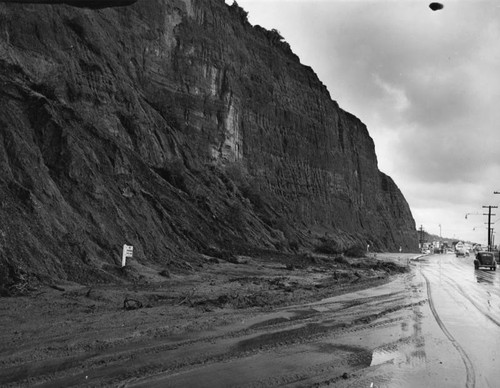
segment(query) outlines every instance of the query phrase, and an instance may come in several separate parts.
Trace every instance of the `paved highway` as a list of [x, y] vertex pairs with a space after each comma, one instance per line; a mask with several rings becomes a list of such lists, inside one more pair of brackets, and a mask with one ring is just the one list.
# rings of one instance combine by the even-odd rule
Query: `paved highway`
[[462, 365], [456, 364], [444, 369], [450, 374], [456, 368], [465, 373], [465, 382], [461, 382], [460, 386], [473, 387], [498, 387], [500, 383], [500, 272], [483, 269], [473, 270], [473, 256], [456, 258], [452, 255], [434, 255], [428, 257], [426, 261], [417, 264], [416, 275], [419, 282], [425, 286], [432, 315], [449, 342], [454, 346], [455, 354], [459, 355]]

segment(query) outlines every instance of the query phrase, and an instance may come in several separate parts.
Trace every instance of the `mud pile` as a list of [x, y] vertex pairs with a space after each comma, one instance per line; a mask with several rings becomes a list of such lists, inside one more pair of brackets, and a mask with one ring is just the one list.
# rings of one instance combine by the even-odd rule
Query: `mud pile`
[[[301, 344], [314, 344], [320, 338], [366, 328], [375, 320], [406, 310], [412, 302], [393, 289], [383, 298], [373, 288], [360, 299], [346, 297], [341, 303], [321, 304], [321, 299], [387, 283], [395, 274], [408, 276], [404, 258], [402, 264], [373, 258], [337, 258], [314, 254], [305, 256], [282, 253], [274, 262], [264, 255], [260, 258], [238, 257], [239, 263], [207, 258], [200, 268], [184, 270], [174, 274], [148, 272], [138, 263], [133, 262], [122, 275], [127, 285], [98, 285], [86, 286], [66, 281], [55, 282], [48, 286], [37, 286], [14, 298], [2, 298], [0, 321], [1, 326], [0, 341], [4, 345], [0, 351], [0, 382], [7, 385], [34, 385], [83, 386], [133, 385], [136, 379], [145, 379], [145, 386], [152, 386], [158, 373], [167, 372], [167, 376], [197, 375], [200, 367], [215, 368], [214, 372], [202, 370], [202, 379], [217, 377], [217, 365], [243, 361], [247, 365], [265, 362], [270, 351], [289, 352], [300, 355], [299, 366], [307, 359], [300, 350]], [[345, 349], [335, 341], [327, 348], [328, 364], [340, 372], [329, 372], [330, 377], [354, 371], [371, 363], [369, 348], [355, 348], [355, 356], [363, 350], [363, 363], [353, 362], [345, 353]], [[260, 374], [255, 371], [240, 378], [240, 387]], [[298, 378], [285, 367], [274, 371], [292, 378]], [[400, 319], [395, 319], [395, 327], [388, 327], [390, 336], [402, 325]], [[201, 385], [178, 382], [174, 386]], [[350, 362], [332, 362], [332, 357]], [[214, 386], [235, 385], [224, 382]], [[318, 375], [313, 369], [308, 374]]]

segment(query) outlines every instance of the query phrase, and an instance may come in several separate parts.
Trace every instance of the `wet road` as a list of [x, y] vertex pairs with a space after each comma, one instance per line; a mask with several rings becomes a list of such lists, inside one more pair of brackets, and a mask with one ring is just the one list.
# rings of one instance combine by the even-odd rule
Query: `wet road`
[[429, 300], [429, 307], [435, 320], [446, 337], [460, 357], [461, 365], [453, 364], [445, 370], [451, 374], [457, 368], [465, 377], [465, 381], [459, 385], [469, 387], [498, 387], [500, 383], [500, 275], [499, 271], [482, 270], [473, 270], [473, 257], [457, 258], [451, 255], [435, 255], [427, 258], [427, 262], [417, 263], [416, 280], [425, 283]]
[[414, 328], [418, 331], [417, 340], [408, 346], [383, 347], [378, 356], [375, 349], [372, 364], [377, 357], [382, 357], [380, 368], [366, 373], [363, 380], [370, 385], [355, 383], [345, 386], [396, 387], [500, 387], [500, 271], [475, 270], [473, 266], [473, 256], [457, 258], [453, 255], [430, 255], [413, 262], [413, 276], [411, 280], [413, 292], [425, 296], [428, 302], [418, 309], [419, 319], [413, 319]]
[[299, 387], [416, 387], [500, 387], [500, 271], [474, 270], [472, 257], [457, 258], [453, 255], [429, 255], [409, 263], [411, 271], [384, 285], [301, 305], [278, 308], [271, 311], [242, 314], [244, 318], [203, 332], [195, 332], [152, 340], [126, 343], [117, 348], [104, 349], [89, 360], [82, 360], [82, 368], [76, 368], [67, 360], [71, 368], [60, 367], [62, 372], [47, 381], [46, 386], [197, 387], [271, 387], [276, 386]]
[[431, 255], [412, 262], [412, 271], [389, 284], [377, 288], [340, 296], [255, 317], [228, 330], [220, 340], [205, 338], [204, 345], [193, 343], [187, 347], [181, 346], [182, 354], [202, 352], [206, 361], [128, 382], [130, 386], [244, 386], [281, 386], [304, 387], [314, 386], [361, 387], [499, 387], [500, 380], [500, 271], [474, 270], [472, 257], [457, 258], [453, 255]]

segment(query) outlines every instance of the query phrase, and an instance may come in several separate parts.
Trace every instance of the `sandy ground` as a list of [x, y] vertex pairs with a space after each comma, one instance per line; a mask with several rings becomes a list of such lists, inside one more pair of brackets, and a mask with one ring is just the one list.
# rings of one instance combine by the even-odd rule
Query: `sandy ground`
[[[270, 365], [270, 358], [276, 360], [276, 351], [285, 360], [290, 344], [303, 347], [303, 357], [307, 358], [307, 344], [326, 330], [344, 330], [352, 326], [369, 330], [374, 320], [408, 307], [408, 301], [398, 296], [405, 286], [378, 299], [376, 290], [396, 278], [407, 276], [407, 267], [416, 254], [382, 254], [359, 259], [306, 254], [274, 257], [239, 257], [231, 262], [209, 258], [198, 268], [186, 267], [174, 274], [144, 267], [132, 261], [122, 276], [132, 282], [113, 285], [85, 285], [63, 282], [46, 286], [38, 285], [29, 287], [24, 295], [0, 298], [0, 386], [129, 386], [251, 386], [294, 385], [297, 380], [292, 370], [272, 373], [262, 366], [260, 374], [248, 369], [248, 365]], [[371, 363], [361, 346], [338, 346], [329, 343], [326, 348], [330, 357], [338, 360], [337, 369], [328, 371], [328, 380], [345, 379]], [[313, 317], [322, 308], [311, 310], [310, 303], [356, 291], [359, 295], [328, 309], [333, 317], [330, 323], [315, 324]], [[322, 372], [315, 369], [321, 362], [313, 362], [308, 376], [321, 376]], [[351, 307], [347, 314], [346, 303]]]

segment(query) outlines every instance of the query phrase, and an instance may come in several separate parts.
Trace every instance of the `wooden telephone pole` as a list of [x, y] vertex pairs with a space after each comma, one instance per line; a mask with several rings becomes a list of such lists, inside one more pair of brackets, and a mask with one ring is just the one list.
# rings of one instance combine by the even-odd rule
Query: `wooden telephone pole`
[[490, 206], [481, 206], [484, 208], [488, 208], [489, 210], [487, 214], [483, 213], [483, 215], [488, 215], [488, 251], [491, 251], [491, 240], [492, 235], [491, 230], [491, 216], [496, 214], [492, 214], [491, 211], [492, 208], [498, 208], [498, 206], [494, 206], [488, 205]]
[[419, 248], [423, 248], [424, 236], [424, 232], [422, 224], [419, 230], [420, 241], [419, 239], [420, 244]]

